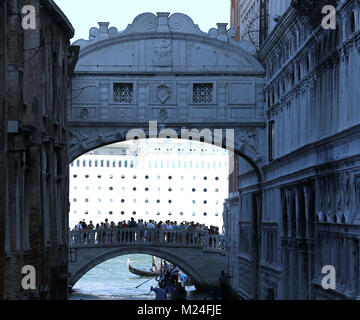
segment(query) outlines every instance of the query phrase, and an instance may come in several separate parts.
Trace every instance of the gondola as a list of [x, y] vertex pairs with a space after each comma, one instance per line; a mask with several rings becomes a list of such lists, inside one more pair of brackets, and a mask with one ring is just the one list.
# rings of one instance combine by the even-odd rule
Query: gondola
[[129, 272], [134, 273], [132, 274], [138, 275], [144, 277], [151, 277], [160, 276], [161, 274], [161, 272], [159, 271], [149, 271], [141, 270], [131, 267], [129, 259], [128, 260], [128, 268]]
[[[130, 265], [130, 261], [128, 258], [128, 270], [133, 274], [144, 277], [157, 277], [161, 275], [161, 270], [155, 271], [151, 271], [141, 270], [134, 268]], [[193, 280], [189, 277], [188, 277], [184, 284], [186, 286], [193, 286], [194, 284]], [[156, 266], [155, 257], [153, 257], [153, 266]]]

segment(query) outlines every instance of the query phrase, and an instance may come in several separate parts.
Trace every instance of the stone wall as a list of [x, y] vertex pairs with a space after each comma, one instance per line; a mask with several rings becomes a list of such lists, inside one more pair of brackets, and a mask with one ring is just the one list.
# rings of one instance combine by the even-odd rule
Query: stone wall
[[[239, 190], [228, 202], [230, 216], [228, 220], [234, 227], [227, 226], [229, 231], [228, 265], [241, 271], [242, 281], [233, 280], [233, 286], [244, 298], [278, 299], [354, 299], [360, 295], [358, 267], [359, 181], [360, 163], [359, 159], [360, 141], [359, 129], [360, 117], [358, 105], [356, 101], [359, 92], [360, 48], [360, 10], [358, 1], [341, 1], [337, 9], [337, 30], [324, 30], [320, 25], [314, 29], [310, 24], [307, 16], [302, 16], [293, 8], [289, 7], [260, 49], [259, 54], [267, 70], [265, 87], [267, 122], [266, 134], [267, 138], [262, 147], [262, 165], [263, 179], [261, 187], [257, 184], [255, 175], [242, 158], [239, 164]], [[242, 247], [235, 253], [232, 243], [239, 240], [246, 243], [255, 238], [259, 239], [257, 245], [259, 265], [257, 272], [258, 282], [251, 281], [251, 275], [247, 273], [252, 262], [256, 257], [254, 251], [246, 261], [242, 256], [244, 252], [251, 251], [251, 245]], [[327, 291], [321, 287], [322, 265], [334, 265], [338, 273], [338, 289]], [[254, 210], [252, 196], [261, 189], [262, 196], [260, 215]], [[249, 294], [248, 283], [254, 288], [254, 294]], [[252, 224], [257, 218], [259, 224]]]
[[[1, 259], [0, 278], [2, 285], [0, 295], [1, 299], [27, 299], [38, 298], [65, 299], [67, 295], [67, 236], [68, 224], [67, 220], [68, 206], [67, 194], [68, 182], [66, 111], [67, 100], [68, 62], [69, 39], [73, 36], [74, 31], [71, 25], [53, 1], [9, 1], [4, 2], [4, 8], [0, 13], [1, 23], [6, 22], [8, 29], [5, 33], [6, 41], [1, 41], [0, 49], [5, 55], [0, 57], [0, 77], [7, 77], [6, 85], [8, 90], [4, 98], [2, 90], [0, 99], [2, 107], [0, 133], [5, 139], [0, 139], [1, 143], [6, 140], [6, 145], [0, 145], [0, 157], [1, 175], [8, 175], [1, 178], [4, 187], [0, 189], [1, 204], [5, 206], [1, 210], [0, 233], [5, 236], [0, 242], [0, 253]], [[33, 265], [36, 270], [36, 290], [24, 291], [21, 286], [22, 275], [21, 270], [24, 265]], [[21, 11], [23, 5], [33, 5], [36, 10], [36, 29], [23, 30], [21, 23], [22, 16]], [[2, 72], [5, 66], [6, 73]]]

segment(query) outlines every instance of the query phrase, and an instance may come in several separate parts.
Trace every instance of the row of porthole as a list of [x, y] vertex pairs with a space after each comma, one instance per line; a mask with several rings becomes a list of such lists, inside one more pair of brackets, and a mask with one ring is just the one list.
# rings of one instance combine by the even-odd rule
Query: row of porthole
[[[121, 199], [121, 203], [125, 203], [125, 199]], [[76, 204], [77, 200], [76, 197], [75, 199], [74, 197], [73, 202], [75, 202]], [[203, 203], [206, 204], [209, 202], [206, 200], [204, 200]], [[192, 203], [195, 204], [196, 204], [196, 200], [192, 200]], [[89, 201], [90, 200], [86, 198], [85, 201], [86, 202], [88, 203]], [[158, 199], [158, 200], [155, 201], [158, 203], [159, 203], [162, 201]], [[168, 203], [171, 204], [172, 202], [172, 200], [168, 200]], [[148, 201], [146, 198], [145, 203], [149, 203], [149, 199]], [[99, 204], [102, 200], [103, 199], [98, 199]], [[112, 204], [113, 200], [113, 199], [109, 199], [109, 200]], [[135, 199], [132, 201], [135, 203], [138, 201]], [[220, 201], [216, 200], [216, 204], [219, 204], [219, 202]]]
[[[74, 173], [73, 178], [77, 178], [79, 176], [75, 174]], [[205, 176], [205, 177], [202, 178], [206, 181], [209, 178]], [[115, 177], [112, 175], [110, 175], [109, 178], [112, 179]], [[171, 176], [169, 176], [168, 179], [171, 180], [174, 178]], [[137, 179], [137, 176], [135, 175], [134, 174], [133, 179]], [[145, 179], [149, 179], [149, 175], [145, 176]], [[89, 178], [90, 177], [89, 175], [85, 175], [85, 178]], [[100, 179], [101, 177], [102, 179], [102, 175], [101, 175], [96, 176]], [[157, 176], [157, 179], [160, 180], [161, 178], [161, 176]], [[215, 177], [215, 180], [218, 181], [219, 179], [219, 177]], [[125, 175], [122, 175], [121, 178], [124, 179], [125, 179]], [[196, 178], [197, 177], [193, 176], [193, 180], [196, 180]], [[182, 181], [184, 178], [184, 176], [181, 176]]]
[[[114, 213], [113, 211], [109, 211], [109, 215], [113, 215]], [[120, 213], [121, 215], [125, 215], [125, 211], [121, 211]], [[209, 213], [205, 212], [204, 211], [203, 216], [207, 216], [208, 214]], [[84, 214], [87, 215], [89, 214], [89, 211], [85, 211]], [[102, 212], [100, 210], [97, 212], [99, 216]], [[133, 211], [132, 214], [135, 215], [138, 213], [135, 211]], [[171, 212], [168, 213], [169, 217], [170, 216], [174, 214]], [[182, 212], [180, 212], [179, 215], [182, 216], [185, 214]], [[192, 216], [196, 216], [196, 213], [194, 212], [193, 211]], [[219, 212], [215, 213], [215, 216], [219, 216]], [[147, 215], [149, 215], [149, 212], [147, 211], [144, 213]], [[77, 212], [76, 210], [72, 213], [77, 214]], [[157, 212], [156, 215], [160, 215], [160, 212]]]
[[[208, 150], [206, 149], [201, 149], [201, 152], [208, 152]], [[178, 152], [183, 151], [185, 151], [185, 149], [180, 149], [178, 148], [177, 150]], [[161, 148], [156, 148], [153, 150], [157, 151], [161, 151]], [[189, 151], [196, 152], [197, 149], [189, 149]], [[173, 149], [171, 148], [167, 148], [166, 151], [173, 151]], [[212, 152], [219, 152], [219, 150], [217, 150], [213, 149]], [[223, 152], [225, 152], [228, 150], [223, 150]]]
[[[113, 187], [109, 187], [109, 190], [112, 191], [115, 189]], [[209, 189], [205, 188], [204, 187], [203, 192], [207, 192], [208, 190]], [[137, 188], [135, 187], [134, 186], [133, 191], [137, 191]], [[149, 188], [147, 187], [146, 186], [145, 191], [149, 191]], [[167, 190], [170, 192], [174, 189], [170, 188]], [[196, 192], [196, 189], [194, 188], [193, 187], [192, 192]], [[217, 188], [216, 187], [215, 192], [219, 192], [219, 189]], [[89, 187], [86, 187], [86, 190], [89, 190]], [[181, 191], [184, 191], [184, 188], [181, 188]], [[101, 187], [99, 187], [99, 190], [101, 190]], [[158, 188], [158, 191], [160, 191], [160, 188]]]
[[[171, 192], [173, 191], [173, 188], [168, 188], [168, 191]], [[85, 187], [86, 190], [90, 190], [90, 187], [88, 186]], [[76, 186], [74, 186], [74, 190], [78, 190], [78, 187]], [[180, 191], [183, 192], [184, 192], [184, 188], [180, 188]], [[98, 190], [102, 190], [102, 187], [100, 186], [99, 185]], [[145, 191], [149, 191], [149, 188], [147, 187], [146, 186]], [[196, 192], [196, 189], [194, 188], [193, 187], [192, 192]], [[219, 189], [217, 188], [216, 187], [215, 192], [219, 192]], [[138, 189], [135, 187], [134, 186], [133, 191], [135, 191]], [[123, 192], [124, 191], [126, 190], [125, 187], [122, 187]], [[209, 191], [205, 188], [205, 189], [202, 190], [205, 192]], [[109, 187], [109, 190], [113, 190], [113, 187]], [[156, 189], [159, 191], [162, 189], [159, 187]]]

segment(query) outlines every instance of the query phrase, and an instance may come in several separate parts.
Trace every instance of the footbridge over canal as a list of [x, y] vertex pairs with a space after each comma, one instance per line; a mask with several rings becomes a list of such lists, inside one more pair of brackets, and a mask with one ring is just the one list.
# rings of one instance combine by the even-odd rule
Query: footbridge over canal
[[225, 261], [224, 240], [223, 236], [215, 235], [211, 234], [207, 231], [185, 230], [173, 230], [134, 228], [120, 228], [118, 229], [112, 229], [85, 231], [71, 231], [69, 245], [69, 266], [70, 278], [69, 285], [74, 286], [78, 280], [90, 270], [105, 261], [121, 255], [136, 254], [146, 254], [155, 256], [166, 260], [176, 265], [193, 279], [197, 288], [204, 289], [210, 288], [218, 285], [218, 278], [221, 270], [225, 270]]

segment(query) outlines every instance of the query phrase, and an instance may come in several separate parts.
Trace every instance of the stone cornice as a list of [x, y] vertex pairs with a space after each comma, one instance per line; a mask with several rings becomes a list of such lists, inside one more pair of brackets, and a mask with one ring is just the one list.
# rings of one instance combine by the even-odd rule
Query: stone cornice
[[[220, 49], [226, 50], [234, 54], [239, 55], [252, 67], [247, 70], [244, 66], [244, 70], [241, 70], [242, 75], [245, 72], [264, 74], [265, 71], [262, 65], [254, 55], [250, 47], [247, 40], [243, 40], [238, 43], [235, 41], [229, 42], [225, 42], [215, 38], [213, 38], [199, 34], [193, 34], [177, 32], [137, 32], [139, 33], [123, 34], [125, 35], [120, 34], [116, 36], [92, 42], [86, 45], [87, 46], [82, 45], [82, 39], [73, 43], [74, 46], [82, 46], [80, 50], [79, 60], [86, 55], [96, 51], [113, 45], [117, 43], [121, 43], [132, 42], [142, 40], [168, 39], [175, 40], [194, 41], [198, 43], [202, 43]], [[212, 73], [207, 68], [207, 72]]]
[[70, 39], [74, 36], [75, 32], [75, 31], [72, 25], [66, 16], [53, 0], [41, 0], [41, 4], [44, 9], [49, 11], [53, 16], [55, 20], [58, 24], [60, 28], [62, 28], [65, 32], [66, 36]]
[[[348, 143], [351, 140], [360, 139], [360, 124], [351, 127], [340, 132], [321, 138], [317, 141], [312, 143], [307, 144], [282, 156], [263, 166], [262, 168], [264, 172], [275, 167], [280, 166], [284, 163], [287, 163], [291, 160], [303, 158], [307, 154], [318, 151], [319, 150], [328, 148], [330, 146], [334, 146], [343, 144], [345, 139]], [[333, 160], [333, 162], [338, 161], [344, 161], [344, 159], [337, 160]], [[321, 165], [320, 163], [316, 166]], [[351, 137], [351, 139], [348, 138]]]
[[164, 34], [161, 36], [165, 37], [165, 34], [171, 34], [178, 33], [182, 34], [195, 35], [214, 40], [217, 40], [222, 43], [228, 43], [241, 48], [249, 54], [255, 56], [256, 54], [256, 49], [249, 41], [245, 40], [237, 41], [233, 40], [236, 35], [236, 30], [232, 28], [227, 29], [227, 23], [217, 23], [217, 28], [211, 28], [208, 33], [201, 31], [198, 25], [194, 24], [193, 20], [187, 15], [180, 13], [175, 13], [171, 15], [167, 12], [158, 12], [157, 15], [149, 12], [138, 15], [129, 26], [124, 30], [119, 32], [117, 28], [113, 27], [109, 28], [109, 22], [99, 22], [99, 27], [94, 27], [89, 30], [89, 40], [79, 39], [73, 45], [79, 45], [83, 49], [95, 43], [114, 38], [130, 36], [133, 36], [137, 34]]

